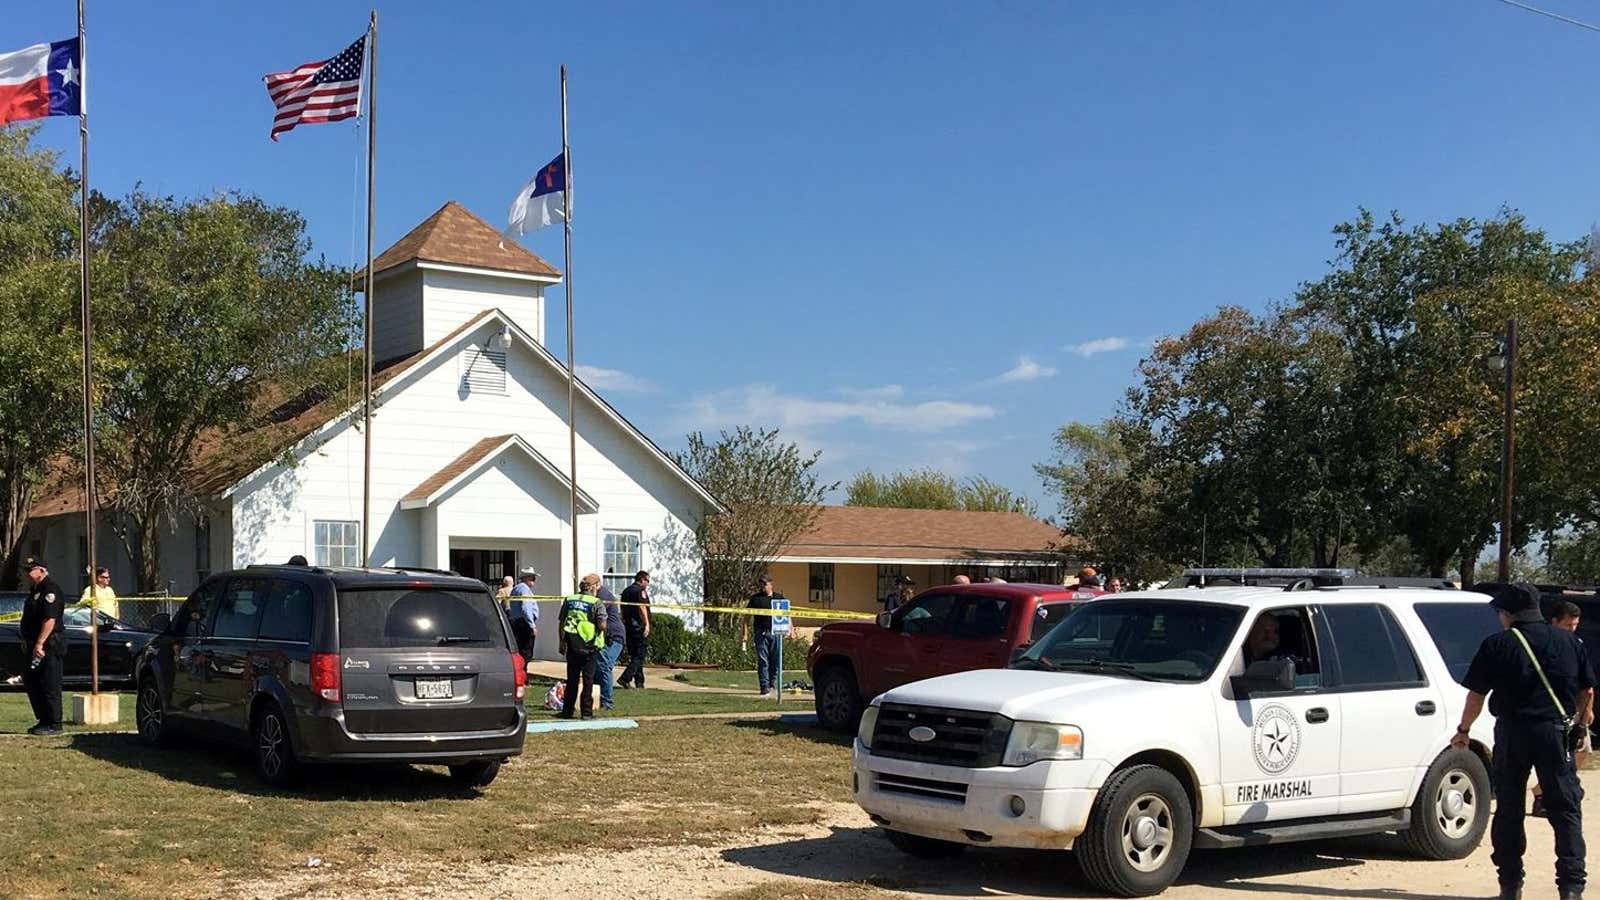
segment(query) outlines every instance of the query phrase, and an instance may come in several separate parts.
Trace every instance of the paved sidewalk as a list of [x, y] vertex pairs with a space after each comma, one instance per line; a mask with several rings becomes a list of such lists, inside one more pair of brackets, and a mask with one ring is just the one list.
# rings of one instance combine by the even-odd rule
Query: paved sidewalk
[[[757, 692], [753, 689], [748, 690], [697, 686], [674, 680], [671, 676], [680, 670], [655, 666], [646, 666], [647, 688], [681, 692], [725, 694], [755, 696]], [[529, 667], [530, 673], [558, 680], [564, 680], [566, 676], [565, 661], [534, 660]]]

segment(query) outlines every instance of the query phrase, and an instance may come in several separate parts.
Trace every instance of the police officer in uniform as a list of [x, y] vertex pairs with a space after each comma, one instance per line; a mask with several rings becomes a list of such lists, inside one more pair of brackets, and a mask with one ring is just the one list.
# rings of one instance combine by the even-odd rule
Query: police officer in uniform
[[1582, 788], [1570, 752], [1563, 712], [1586, 728], [1593, 720], [1594, 676], [1583, 645], [1574, 634], [1546, 623], [1541, 615], [1539, 594], [1531, 584], [1480, 584], [1475, 590], [1489, 594], [1504, 630], [1483, 640], [1463, 681], [1469, 692], [1461, 720], [1451, 746], [1467, 748], [1469, 729], [1481, 712], [1486, 699], [1496, 720], [1492, 769], [1496, 803], [1491, 829], [1492, 859], [1498, 871], [1501, 899], [1520, 899], [1524, 873], [1526, 791], [1530, 770], [1536, 774], [1543, 793], [1545, 811], [1555, 833], [1556, 881], [1561, 900], [1580, 900], [1585, 883], [1585, 847], [1581, 821]]
[[27, 732], [32, 735], [54, 735], [62, 732], [62, 675], [66, 644], [62, 623], [65, 594], [49, 573], [43, 560], [30, 557], [23, 565], [32, 587], [23, 607], [19, 633], [23, 644], [23, 657], [29, 663], [22, 677], [37, 724]]
[[596, 597], [601, 581], [599, 574], [588, 574], [580, 581], [579, 593], [565, 597], [558, 616], [561, 632], [559, 647], [567, 662], [567, 674], [560, 718], [572, 719], [575, 705], [579, 707], [583, 719], [594, 718], [593, 687], [598, 656], [605, 643], [607, 619], [605, 605]]

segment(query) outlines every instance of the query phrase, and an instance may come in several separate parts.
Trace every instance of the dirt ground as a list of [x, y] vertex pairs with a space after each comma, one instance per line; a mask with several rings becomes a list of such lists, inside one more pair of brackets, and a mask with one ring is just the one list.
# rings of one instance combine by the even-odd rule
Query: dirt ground
[[[1069, 898], [1097, 896], [1083, 886], [1069, 854], [1002, 850], [973, 851], [954, 861], [930, 864], [895, 852], [852, 804], [827, 804], [818, 824], [767, 828], [716, 843], [643, 848], [594, 856], [562, 855], [510, 865], [474, 865], [444, 869], [435, 864], [390, 860], [358, 872], [311, 867], [229, 887], [228, 894], [242, 898], [337, 897], [353, 900], [391, 900], [396, 896], [422, 898], [531, 896], [551, 900], [574, 900], [778, 897], [817, 898]], [[1392, 839], [1377, 837], [1244, 850], [1196, 852], [1183, 877], [1166, 898], [1349, 898], [1353, 900], [1451, 900], [1492, 896], [1496, 885], [1487, 840], [1469, 860], [1427, 863], [1405, 856]], [[1528, 900], [1555, 896], [1551, 832], [1545, 821], [1529, 818]], [[1600, 832], [1593, 816], [1585, 824], [1592, 846]], [[1600, 772], [1586, 772], [1585, 786], [1600, 783]]]

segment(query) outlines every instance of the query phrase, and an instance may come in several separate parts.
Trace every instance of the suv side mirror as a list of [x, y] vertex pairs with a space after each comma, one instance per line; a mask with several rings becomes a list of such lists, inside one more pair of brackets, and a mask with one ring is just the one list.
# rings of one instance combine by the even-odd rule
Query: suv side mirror
[[165, 613], [157, 613], [151, 617], [149, 624], [150, 629], [158, 633], [165, 633], [170, 629], [171, 623], [171, 618], [169, 614]]
[[893, 630], [893, 613], [886, 611], [878, 613], [875, 620], [877, 625], [884, 628]]
[[1288, 659], [1258, 660], [1248, 665], [1243, 675], [1232, 676], [1231, 683], [1235, 696], [1242, 699], [1255, 693], [1288, 692], [1293, 690], [1296, 672], [1294, 662]]

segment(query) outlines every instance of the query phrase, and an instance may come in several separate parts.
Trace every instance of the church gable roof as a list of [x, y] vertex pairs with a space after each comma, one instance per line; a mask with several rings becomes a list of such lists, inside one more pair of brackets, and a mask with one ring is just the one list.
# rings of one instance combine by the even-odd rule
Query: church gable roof
[[560, 278], [560, 272], [544, 260], [513, 241], [506, 240], [487, 222], [452, 200], [447, 203], [376, 257], [373, 262], [373, 271], [377, 273], [414, 260], [556, 278]]

